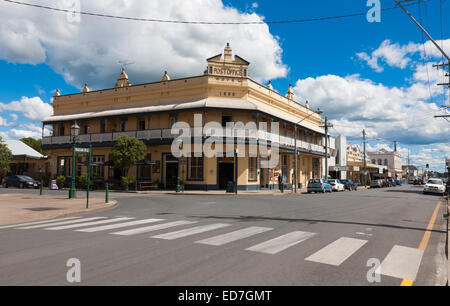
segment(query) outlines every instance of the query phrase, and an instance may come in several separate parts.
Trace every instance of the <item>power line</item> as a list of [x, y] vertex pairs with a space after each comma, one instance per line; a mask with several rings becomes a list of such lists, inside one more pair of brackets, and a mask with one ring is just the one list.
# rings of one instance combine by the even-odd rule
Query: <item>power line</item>
[[[53, 7], [10, 0], [2, 0], [5, 2], [11, 3], [19, 5], [32, 7], [67, 13], [73, 13], [83, 15], [99, 17], [146, 22], [163, 23], [182, 24], [205, 25], [252, 25], [275, 24], [279, 24], [302, 23], [318, 21], [331, 20], [352, 17], [363, 16], [367, 14], [367, 12], [362, 12], [342, 15], [322, 17], [310, 18], [304, 19], [282, 20], [255, 21], [253, 22], [219, 22], [197, 21], [170, 20], [164, 19], [156, 19], [146, 18], [130, 17], [89, 12], [81, 11], [76, 11], [68, 9], [57, 8]], [[381, 11], [387, 11], [400, 8], [397, 6], [387, 8], [382, 8]], [[417, 1], [412, 3], [406, 4], [403, 6], [411, 6], [417, 4]]]
[[[428, 60], [426, 50], [424, 37], [424, 33], [422, 31], [421, 34], [422, 42], [424, 53], [424, 60], [427, 76], [428, 82], [428, 86], [430, 98], [430, 102], [432, 98], [432, 96], [429, 73], [428, 68]], [[419, 20], [422, 25], [422, 16], [421, 5], [420, 0], [418, 1], [419, 15]]]

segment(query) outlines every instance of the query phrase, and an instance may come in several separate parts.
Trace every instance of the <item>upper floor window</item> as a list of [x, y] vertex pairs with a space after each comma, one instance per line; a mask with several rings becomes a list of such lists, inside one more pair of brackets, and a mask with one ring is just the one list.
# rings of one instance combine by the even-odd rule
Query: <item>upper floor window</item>
[[138, 131], [142, 131], [145, 130], [145, 118], [139, 118], [137, 124], [137, 129]]
[[120, 131], [123, 132], [127, 131], [127, 118], [122, 118], [121, 120], [120, 127]]
[[65, 134], [64, 124], [60, 124], [58, 130], [58, 135], [60, 136], [64, 136]]
[[222, 116], [222, 126], [225, 127], [228, 122], [233, 122], [233, 117], [231, 113], [223, 113]]
[[105, 119], [102, 119], [100, 122], [100, 133], [105, 133], [106, 131], [106, 123]]
[[176, 114], [170, 114], [169, 117], [169, 128], [172, 128], [175, 123], [177, 122], [177, 118]]
[[382, 165], [382, 160], [380, 159], [378, 159], [378, 165]]
[[387, 166], [388, 164], [388, 160], [386, 158], [384, 161], [384, 165]]

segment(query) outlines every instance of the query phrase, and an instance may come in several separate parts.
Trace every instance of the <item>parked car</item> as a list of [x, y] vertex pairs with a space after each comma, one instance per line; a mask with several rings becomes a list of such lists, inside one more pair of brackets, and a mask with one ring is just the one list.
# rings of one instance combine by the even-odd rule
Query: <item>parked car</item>
[[403, 184], [401, 180], [395, 180], [396, 185], [400, 186], [404, 185]]
[[435, 193], [444, 195], [446, 188], [442, 179], [433, 178], [428, 180], [424, 187], [423, 192], [425, 194], [431, 193]]
[[387, 185], [389, 187], [395, 187], [396, 185], [395, 181], [391, 178], [387, 178], [389, 179], [386, 179]]
[[10, 187], [27, 188], [39, 188], [39, 182], [36, 181], [30, 177], [26, 176], [18, 175], [13, 175], [15, 176], [10, 176], [3, 179], [2, 185], [6, 188]]
[[382, 180], [378, 179], [374, 180], [372, 180], [370, 186], [371, 190], [373, 188], [382, 188], [383, 186]]
[[408, 184], [413, 184], [416, 179], [416, 177], [412, 176], [408, 178]]
[[344, 184], [346, 190], [352, 191], [353, 190], [357, 190], [357, 184], [351, 180], [347, 179], [343, 180], [340, 181]]
[[387, 183], [386, 179], [380, 179], [380, 180], [382, 184], [383, 189], [384, 187], [388, 187], [388, 183]]
[[321, 178], [316, 178], [310, 180], [307, 187], [307, 191], [308, 193], [315, 192], [315, 193], [319, 192], [323, 193], [328, 192], [332, 192], [331, 186], [325, 179]]
[[424, 183], [423, 179], [421, 177], [417, 177], [414, 181], [414, 183], [412, 184], [417, 185], [423, 185]]
[[327, 182], [331, 185], [332, 191], [345, 191], [345, 187], [343, 183], [338, 179], [331, 179]]

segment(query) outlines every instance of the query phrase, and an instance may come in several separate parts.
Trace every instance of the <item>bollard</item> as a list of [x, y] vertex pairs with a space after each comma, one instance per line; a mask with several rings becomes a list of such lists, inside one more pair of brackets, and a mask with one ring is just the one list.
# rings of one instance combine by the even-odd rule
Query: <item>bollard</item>
[[108, 204], [109, 203], [109, 199], [108, 192], [109, 191], [108, 188], [108, 183], [106, 183], [106, 188], [105, 203]]
[[40, 185], [40, 195], [44, 194], [43, 193], [43, 181], [41, 178]]

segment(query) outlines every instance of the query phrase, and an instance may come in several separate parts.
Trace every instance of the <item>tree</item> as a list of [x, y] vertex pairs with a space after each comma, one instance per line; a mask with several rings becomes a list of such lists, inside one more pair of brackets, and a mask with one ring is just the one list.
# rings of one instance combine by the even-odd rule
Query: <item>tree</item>
[[31, 137], [26, 137], [28, 138], [23, 138], [19, 140], [21, 141], [35, 150], [40, 153], [43, 154], [42, 147], [42, 139], [39, 139], [37, 140]]
[[3, 141], [1, 137], [0, 138], [0, 172], [6, 172], [10, 169], [10, 165], [13, 157], [12, 153], [10, 150]]
[[115, 168], [122, 170], [122, 173], [127, 177], [129, 169], [133, 163], [135, 163], [144, 159], [145, 158], [146, 146], [143, 142], [135, 138], [130, 137], [125, 135], [118, 138], [117, 142], [114, 146], [111, 151], [111, 158]]

